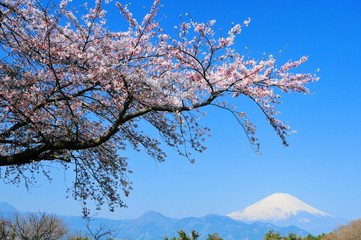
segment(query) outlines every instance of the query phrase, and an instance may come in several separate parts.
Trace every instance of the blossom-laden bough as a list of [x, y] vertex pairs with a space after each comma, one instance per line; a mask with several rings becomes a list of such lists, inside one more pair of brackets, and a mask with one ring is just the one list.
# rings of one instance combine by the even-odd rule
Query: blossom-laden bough
[[[155, 0], [148, 14], [139, 22], [134, 18], [126, 5], [116, 3], [117, 8], [129, 25], [127, 31], [110, 31], [106, 24], [106, 13], [101, 0], [96, 0], [93, 8], [88, 7], [85, 15], [79, 16], [67, 0], [63, 0], [59, 5], [42, 3], [38, 0], [1, 0], [0, 6], [0, 162], [2, 179], [17, 184], [23, 180], [27, 185], [36, 180], [37, 174], [44, 174], [50, 178], [46, 166], [53, 161], [75, 169], [75, 178], [72, 190], [73, 197], [85, 205], [89, 199], [95, 201], [99, 207], [105, 203], [113, 210], [115, 206], [124, 206], [123, 193], [126, 197], [131, 189], [128, 173], [126, 154], [128, 148], [143, 151], [159, 162], [166, 158], [164, 144], [173, 148], [181, 155], [193, 161], [191, 151], [201, 152], [205, 149], [203, 142], [209, 133], [209, 128], [200, 126], [197, 120], [202, 114], [202, 108], [208, 106], [218, 107], [230, 112], [235, 116], [255, 150], [259, 152], [259, 144], [255, 135], [255, 126], [248, 120], [247, 115], [224, 101], [228, 98], [247, 97], [257, 105], [285, 145], [290, 129], [277, 117], [276, 105], [280, 103], [280, 95], [275, 92], [292, 92], [309, 93], [305, 84], [318, 79], [312, 74], [295, 73], [295, 68], [308, 59], [303, 57], [296, 61], [290, 61], [278, 68], [272, 55], [259, 61], [241, 55], [231, 48], [235, 38], [249, 21], [233, 26], [226, 36], [218, 36], [213, 29], [215, 20], [200, 24], [190, 18], [189, 22], [182, 22], [175, 37], [164, 32], [156, 19], [160, 3]], [[153, 126], [160, 135], [153, 137], [140, 126], [145, 124]]]

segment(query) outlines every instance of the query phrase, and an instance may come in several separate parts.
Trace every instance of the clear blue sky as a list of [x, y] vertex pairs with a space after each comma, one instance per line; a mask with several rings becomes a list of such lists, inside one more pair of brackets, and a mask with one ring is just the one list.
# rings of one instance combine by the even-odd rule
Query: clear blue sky
[[[282, 119], [288, 122], [298, 132], [289, 137], [290, 147], [283, 147], [280, 140], [257, 109], [249, 106], [248, 102], [238, 102], [241, 108], [244, 104], [249, 111], [250, 117], [258, 125], [258, 133], [262, 146], [262, 156], [256, 155], [250, 147], [242, 130], [231, 116], [224, 112], [213, 109], [207, 109], [207, 117], [203, 120], [212, 130], [212, 136], [206, 143], [208, 149], [203, 155], [197, 155], [197, 161], [193, 166], [186, 160], [169, 151], [169, 159], [164, 163], [157, 163], [142, 154], [128, 152], [130, 168], [135, 172], [130, 177], [135, 188], [126, 200], [128, 207], [110, 214], [106, 207], [97, 215], [116, 219], [134, 218], [149, 210], [155, 210], [171, 217], [201, 216], [211, 213], [224, 215], [233, 211], [240, 210], [272, 193], [281, 192], [288, 193], [313, 206], [332, 215], [353, 219], [361, 218], [361, 153], [361, 122], [361, 78], [359, 73], [361, 66], [361, 2], [348, 0], [340, 1], [316, 1], [312, 0], [300, 1], [246, 1], [238, 0], [220, 1], [162, 0], [164, 6], [159, 15], [161, 22], [167, 28], [180, 22], [179, 15], [188, 12], [197, 21], [217, 19], [217, 26], [227, 31], [232, 22], [242, 22], [250, 16], [251, 24], [243, 30], [236, 42], [236, 50], [259, 59], [265, 53], [274, 55], [281, 63], [290, 59], [297, 59], [304, 55], [309, 56], [309, 60], [301, 69], [306, 72], [316, 72], [319, 67], [320, 81], [309, 85], [314, 94], [307, 96], [294, 94], [283, 97], [284, 104], [279, 108], [282, 112]], [[71, 178], [64, 175], [60, 168], [53, 171], [54, 180], [50, 184], [40, 179], [38, 187], [32, 188], [29, 193], [23, 186], [18, 187], [0, 182], [0, 202], [8, 202], [20, 210], [31, 211], [46, 211], [54, 213], [70, 215], [81, 215], [81, 206], [72, 199], [66, 199], [65, 184], [71, 185]], [[150, 6], [151, 1], [137, 1], [133, 0], [131, 7], [137, 17], [142, 15], [144, 5]], [[111, 12], [110, 25], [115, 23], [117, 14]]]

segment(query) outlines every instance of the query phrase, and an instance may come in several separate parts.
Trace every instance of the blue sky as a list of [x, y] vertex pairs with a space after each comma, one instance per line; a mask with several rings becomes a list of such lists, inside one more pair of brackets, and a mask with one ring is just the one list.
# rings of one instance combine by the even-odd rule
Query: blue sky
[[[281, 142], [260, 112], [246, 101], [239, 101], [238, 106], [248, 108], [250, 117], [258, 127], [258, 136], [261, 141], [262, 156], [256, 155], [248, 143], [245, 135], [234, 119], [225, 112], [211, 108], [207, 109], [207, 117], [201, 121], [212, 129], [212, 137], [207, 140], [206, 145], [208, 149], [204, 154], [198, 155], [194, 165], [170, 151], [167, 162], [158, 163], [141, 153], [128, 152], [130, 168], [135, 172], [130, 177], [133, 183], [134, 189], [125, 201], [129, 207], [125, 209], [117, 209], [115, 213], [110, 213], [105, 206], [98, 216], [121, 219], [134, 218], [149, 210], [155, 210], [171, 217], [201, 216], [211, 213], [224, 215], [233, 211], [239, 210], [273, 193], [280, 192], [288, 193], [313, 206], [332, 215], [353, 219], [361, 218], [361, 173], [361, 155], [359, 151], [361, 147], [361, 127], [360, 123], [361, 111], [361, 79], [359, 75], [361, 63], [361, 2], [348, 0], [340, 1], [285, 1], [248, 1], [238, 0], [220, 1], [162, 0], [163, 6], [159, 14], [162, 24], [169, 29], [180, 22], [179, 15], [189, 13], [196, 21], [217, 20], [217, 26], [227, 31], [232, 22], [240, 23], [249, 17], [253, 20], [237, 39], [235, 48], [240, 52], [259, 59], [263, 53], [273, 54], [280, 64], [290, 59], [294, 60], [304, 55], [309, 56], [309, 61], [300, 68], [302, 71], [316, 73], [318, 68], [319, 82], [310, 84], [309, 88], [313, 91], [313, 95], [283, 95], [283, 103], [279, 108], [282, 112], [281, 118], [289, 123], [297, 132], [289, 137], [290, 147], [284, 147]], [[20, 210], [31, 211], [44, 211], [68, 215], [81, 215], [81, 206], [72, 199], [66, 199], [65, 185], [71, 185], [71, 177], [64, 174], [61, 169], [54, 168], [52, 184], [40, 179], [38, 186], [27, 191], [24, 187], [11, 185], [0, 182], [0, 202], [8, 202]], [[143, 6], [150, 6], [151, 1], [139, 1], [133, 0], [131, 7], [135, 15], [140, 17], [144, 11]], [[109, 23], [114, 25], [117, 21], [117, 14], [111, 11]]]

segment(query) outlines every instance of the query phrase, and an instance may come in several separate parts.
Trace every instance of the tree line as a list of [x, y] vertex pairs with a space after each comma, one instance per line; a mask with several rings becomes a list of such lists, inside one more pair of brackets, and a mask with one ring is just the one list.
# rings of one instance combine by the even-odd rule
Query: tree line
[[[25, 215], [21, 215], [17, 214], [11, 217], [0, 217], [0, 240], [57, 240], [61, 239], [72, 240], [113, 240], [117, 239], [124, 240], [132, 240], [132, 238], [127, 238], [125, 239], [117, 237], [120, 233], [115, 229], [111, 229], [105, 225], [101, 225], [96, 228], [91, 228], [88, 221], [85, 223], [87, 231], [85, 232], [80, 232], [70, 233], [66, 224], [59, 218], [57, 216], [45, 213], [32, 213]], [[315, 236], [310, 234], [304, 237], [291, 233], [285, 236], [283, 236], [278, 232], [271, 230], [265, 234], [263, 240], [359, 240], [361, 235], [361, 218], [350, 222], [346, 225], [342, 225], [330, 233]], [[188, 234], [183, 229], [177, 232], [177, 237], [164, 237], [164, 240], [198, 240], [201, 235], [195, 230]], [[216, 233], [212, 233], [207, 236], [206, 240], [223, 240], [223, 238]]]

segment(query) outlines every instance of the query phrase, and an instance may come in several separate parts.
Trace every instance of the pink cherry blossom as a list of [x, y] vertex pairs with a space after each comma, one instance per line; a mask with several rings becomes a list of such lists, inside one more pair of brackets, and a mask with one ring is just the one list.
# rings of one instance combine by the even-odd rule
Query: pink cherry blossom
[[[46, 166], [55, 161], [73, 169], [76, 175], [71, 194], [85, 205], [89, 200], [94, 201], [100, 206], [106, 203], [112, 210], [116, 206], [124, 206], [123, 197], [128, 195], [131, 188], [126, 156], [128, 149], [145, 152], [151, 157], [159, 161], [165, 161], [166, 154], [162, 147], [166, 144], [183, 156], [194, 162], [191, 151], [201, 152], [205, 150], [203, 141], [209, 134], [209, 128], [200, 126], [198, 118], [206, 115], [202, 107], [209, 106], [224, 109], [233, 114], [256, 151], [260, 151], [256, 134], [256, 129], [240, 106], [225, 103], [227, 96], [237, 98], [241, 96], [247, 97], [259, 108], [286, 146], [287, 136], [292, 130], [278, 118], [277, 106], [281, 101], [280, 91], [307, 93], [306, 83], [318, 80], [316, 76], [308, 73], [297, 73], [296, 68], [307, 60], [305, 56], [295, 61], [289, 61], [278, 68], [272, 55], [259, 61], [241, 55], [231, 48], [237, 35], [241, 33], [241, 25], [236, 24], [228, 31], [228, 35], [218, 37], [214, 30], [216, 21], [212, 20], [206, 23], [182, 22], [177, 29], [177, 36], [172, 36], [163, 31], [156, 19], [160, 2], [156, 0], [140, 23], [134, 18], [127, 5], [115, 4], [129, 25], [126, 31], [110, 31], [106, 25], [106, 13], [100, 0], [95, 1], [95, 6], [82, 16], [78, 14], [70, 0], [62, 0], [57, 8], [41, 6], [38, 0], [3, 0], [0, 4], [0, 40], [1, 48], [0, 73], [0, 178], [17, 183], [24, 178], [26, 183], [35, 179], [37, 172], [41, 172], [47, 176]], [[151, 137], [143, 125], [152, 126], [159, 134]], [[244, 25], [249, 25], [249, 19], [244, 21]]]

